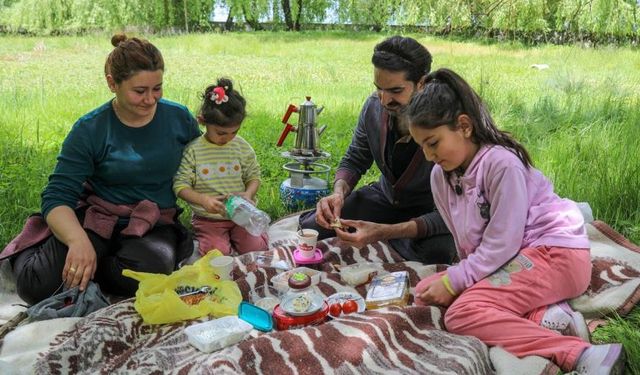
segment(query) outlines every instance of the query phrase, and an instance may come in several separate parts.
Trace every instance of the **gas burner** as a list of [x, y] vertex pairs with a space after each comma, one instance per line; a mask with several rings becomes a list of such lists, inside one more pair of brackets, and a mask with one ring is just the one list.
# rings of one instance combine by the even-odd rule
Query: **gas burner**
[[280, 154], [286, 158], [292, 159], [302, 164], [308, 164], [318, 161], [316, 160], [324, 159], [330, 157], [330, 154], [324, 151], [314, 151], [312, 155], [297, 154], [290, 151], [285, 151]]

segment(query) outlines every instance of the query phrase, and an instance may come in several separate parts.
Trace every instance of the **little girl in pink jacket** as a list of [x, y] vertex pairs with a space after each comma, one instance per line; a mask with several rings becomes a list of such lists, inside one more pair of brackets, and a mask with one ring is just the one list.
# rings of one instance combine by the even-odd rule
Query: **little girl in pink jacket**
[[556, 196], [552, 185], [539, 170], [535, 169], [525, 148], [509, 135], [496, 127], [484, 104], [471, 87], [457, 73], [441, 68], [427, 76], [424, 90], [415, 96], [407, 110], [411, 135], [423, 151], [427, 159], [436, 163], [431, 176], [431, 185], [436, 206], [454, 238], [460, 261], [443, 272], [421, 280], [415, 290], [416, 304], [448, 306], [444, 319], [447, 330], [455, 334], [476, 336], [488, 345], [501, 347], [519, 357], [536, 355], [550, 359], [566, 372], [575, 371], [580, 374], [621, 374], [624, 370], [624, 352], [620, 344], [594, 345], [589, 344], [589, 332], [580, 313], [573, 311], [564, 300], [580, 296], [589, 286], [591, 271], [589, 243], [580, 211], [574, 202]]

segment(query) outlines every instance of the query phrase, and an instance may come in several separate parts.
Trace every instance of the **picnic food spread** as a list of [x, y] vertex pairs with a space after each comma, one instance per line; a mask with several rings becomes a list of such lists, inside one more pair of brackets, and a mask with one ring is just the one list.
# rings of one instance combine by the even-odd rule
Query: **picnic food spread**
[[[376, 308], [389, 305], [406, 305], [408, 294], [408, 274], [404, 272], [396, 272], [389, 274], [382, 270], [379, 263], [356, 266], [335, 267], [340, 271], [342, 278], [354, 285], [362, 285], [371, 282], [366, 299], [355, 292], [338, 292], [326, 298], [320, 293], [316, 286], [322, 276], [321, 272], [303, 267], [285, 270], [270, 279], [271, 283], [256, 287], [252, 292], [249, 299], [251, 303], [243, 302], [245, 313], [238, 315], [241, 320], [246, 320], [248, 315], [265, 314], [266, 319], [273, 322], [273, 327], [279, 330], [287, 330], [322, 324], [329, 318], [339, 318], [348, 314], [361, 313], [367, 308]], [[245, 338], [246, 334], [244, 330], [235, 334], [237, 321], [232, 327], [217, 327], [215, 332], [211, 332], [211, 325], [194, 327], [190, 333], [190, 341], [201, 350], [209, 352], [229, 345]], [[196, 305], [213, 295], [215, 287], [204, 285], [181, 285], [174, 290], [183, 302], [190, 305]], [[265, 322], [264, 327], [256, 328], [254, 318], [248, 320], [254, 328], [265, 331], [271, 328], [271, 323]], [[256, 267], [271, 267], [276, 259], [271, 258], [267, 265], [253, 262]], [[223, 336], [228, 337], [220, 342], [215, 339]], [[338, 218], [333, 224], [341, 225]]]
[[[387, 273], [377, 264], [370, 263], [358, 266], [338, 267], [343, 278], [355, 285], [360, 285], [370, 283], [366, 298], [354, 292], [338, 292], [326, 298], [319, 293], [316, 286], [321, 276], [319, 271], [300, 267], [280, 273], [270, 280], [273, 286], [265, 284], [254, 291], [250, 297], [254, 305], [248, 304], [248, 307], [264, 312], [268, 318], [273, 320], [274, 327], [279, 330], [287, 330], [322, 324], [329, 318], [339, 318], [345, 315], [364, 312], [366, 308], [373, 309], [390, 305], [405, 306], [408, 301], [408, 275], [407, 271]], [[188, 304], [197, 304], [212, 293], [212, 288], [207, 286], [183, 286], [175, 289], [181, 299]], [[286, 291], [285, 295], [280, 298], [280, 291]], [[213, 350], [208, 346], [205, 350]], [[220, 335], [227, 331], [221, 330]]]

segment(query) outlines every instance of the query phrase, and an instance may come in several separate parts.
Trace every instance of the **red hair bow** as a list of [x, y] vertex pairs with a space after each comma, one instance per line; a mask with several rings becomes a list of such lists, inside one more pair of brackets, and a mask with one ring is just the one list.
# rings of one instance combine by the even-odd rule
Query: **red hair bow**
[[218, 104], [218, 105], [229, 100], [228, 96], [226, 94], [225, 87], [218, 86], [213, 89], [211, 96], [211, 100]]

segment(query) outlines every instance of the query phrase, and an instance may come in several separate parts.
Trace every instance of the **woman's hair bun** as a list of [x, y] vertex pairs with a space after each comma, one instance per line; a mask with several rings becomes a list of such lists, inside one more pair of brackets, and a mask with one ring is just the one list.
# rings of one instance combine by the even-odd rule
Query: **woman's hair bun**
[[125, 41], [127, 40], [127, 36], [125, 34], [119, 33], [121, 34], [116, 34], [112, 36], [111, 40], [111, 44], [115, 47], [117, 47], [120, 43]]

